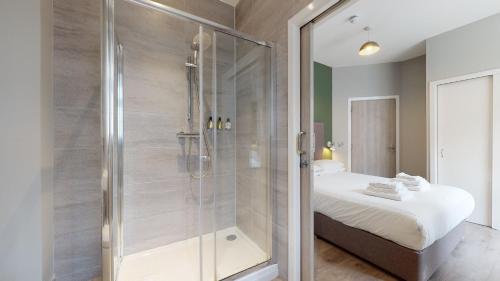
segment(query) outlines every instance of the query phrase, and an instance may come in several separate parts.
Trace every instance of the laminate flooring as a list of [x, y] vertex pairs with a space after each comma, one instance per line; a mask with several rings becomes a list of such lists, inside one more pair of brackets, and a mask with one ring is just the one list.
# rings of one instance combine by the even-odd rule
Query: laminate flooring
[[[470, 223], [467, 223], [465, 238], [452, 253], [448, 260], [438, 269], [429, 280], [433, 281], [500, 281], [500, 232], [490, 228]], [[315, 281], [321, 281], [376, 280], [390, 281], [399, 279], [371, 264], [321, 239], [315, 239]]]

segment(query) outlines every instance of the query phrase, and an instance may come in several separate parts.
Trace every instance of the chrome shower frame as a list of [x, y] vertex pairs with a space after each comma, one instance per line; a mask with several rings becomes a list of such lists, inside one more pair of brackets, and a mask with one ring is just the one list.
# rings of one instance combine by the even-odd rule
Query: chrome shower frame
[[[265, 41], [260, 41], [251, 36], [246, 35], [228, 27], [149, 0], [102, 0], [101, 7], [101, 189], [102, 199], [101, 203], [102, 213], [102, 281], [116, 281], [118, 274], [119, 266], [123, 257], [122, 234], [122, 210], [121, 201], [123, 186], [122, 178], [123, 174], [123, 91], [122, 85], [123, 77], [123, 50], [115, 36], [115, 1], [125, 1], [172, 16], [189, 20], [216, 31], [263, 46], [271, 48], [271, 77], [269, 93], [270, 93], [271, 123], [269, 127], [269, 141], [272, 149], [269, 158], [271, 167], [269, 173], [268, 207], [271, 211], [268, 217], [268, 226], [274, 229], [273, 219], [275, 215], [275, 211], [272, 205], [275, 196], [273, 191], [276, 186], [276, 167], [277, 159], [276, 146], [277, 142], [276, 131], [277, 124], [276, 115], [276, 51], [272, 43]], [[265, 263], [272, 264], [276, 263], [276, 255], [272, 255], [272, 259]], [[268, 240], [272, 242], [272, 233], [276, 230], [268, 231]], [[274, 253], [273, 245], [269, 244], [269, 253]], [[241, 275], [253, 269], [249, 269]]]

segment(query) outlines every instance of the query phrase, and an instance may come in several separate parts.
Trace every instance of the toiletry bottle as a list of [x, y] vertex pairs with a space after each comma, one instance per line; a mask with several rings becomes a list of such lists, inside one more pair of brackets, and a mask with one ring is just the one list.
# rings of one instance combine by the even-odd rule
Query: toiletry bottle
[[225, 123], [225, 130], [231, 130], [232, 126], [232, 125], [229, 118], [228, 117]]
[[212, 116], [210, 116], [207, 123], [207, 129], [213, 129], [214, 127]]
[[218, 130], [222, 130], [223, 128], [222, 118], [220, 116], [217, 121], [217, 122], [216, 126]]

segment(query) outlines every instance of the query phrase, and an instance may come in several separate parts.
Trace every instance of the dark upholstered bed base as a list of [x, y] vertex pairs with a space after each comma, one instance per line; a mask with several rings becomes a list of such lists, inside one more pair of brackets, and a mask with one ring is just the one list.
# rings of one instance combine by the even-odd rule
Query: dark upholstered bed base
[[463, 222], [457, 226], [444, 237], [438, 240], [428, 247], [421, 251], [416, 251], [405, 247], [365, 231], [348, 226], [334, 220], [323, 214], [314, 212], [314, 228], [315, 235], [336, 245], [361, 258], [405, 280], [412, 281], [419, 281], [428, 280], [436, 270], [448, 257], [453, 250], [464, 237], [465, 224]]

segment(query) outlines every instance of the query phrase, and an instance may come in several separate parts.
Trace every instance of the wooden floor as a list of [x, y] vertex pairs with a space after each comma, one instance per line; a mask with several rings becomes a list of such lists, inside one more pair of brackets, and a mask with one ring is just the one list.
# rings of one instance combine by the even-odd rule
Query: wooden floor
[[[432, 281], [466, 281], [470, 280], [485, 281], [496, 281], [500, 280], [500, 231], [493, 230], [489, 228], [469, 223], [466, 223], [466, 238], [459, 244], [445, 264], [442, 265], [431, 278]], [[315, 261], [316, 281], [357, 280], [398, 280], [398, 279], [370, 264], [320, 239], [315, 239], [315, 246], [316, 259]]]

